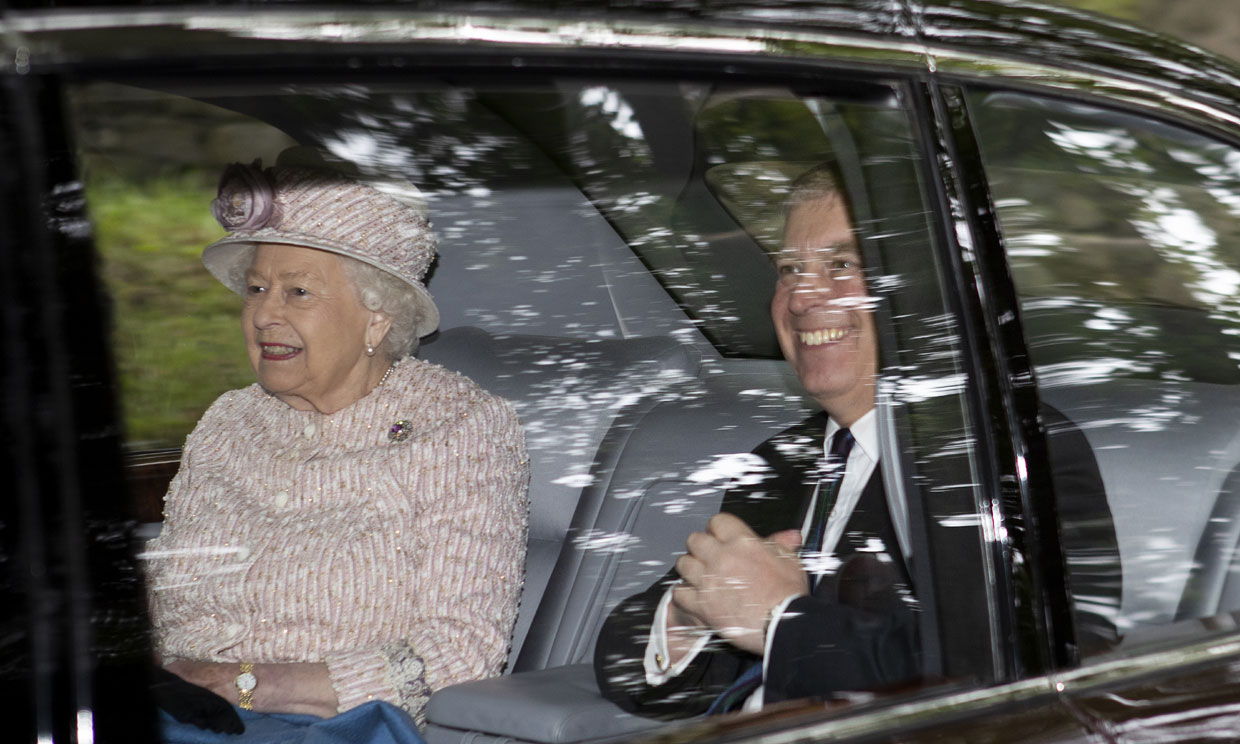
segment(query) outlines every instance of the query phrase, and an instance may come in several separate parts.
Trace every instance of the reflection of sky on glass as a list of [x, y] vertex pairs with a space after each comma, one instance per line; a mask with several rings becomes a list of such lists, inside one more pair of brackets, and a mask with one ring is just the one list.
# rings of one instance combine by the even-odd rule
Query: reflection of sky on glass
[[1191, 167], [1202, 177], [1207, 192], [1234, 217], [1240, 217], [1240, 166], [1240, 152], [1224, 146], [1216, 146], [1203, 148], [1217, 159], [1218, 163], [1197, 151], [1178, 148], [1172, 149], [1168, 152], [1175, 160]]
[[583, 106], [596, 107], [605, 115], [609, 117], [612, 128], [617, 132], [631, 139], [640, 140], [644, 138], [640, 125], [634, 120], [632, 108], [624, 101], [618, 92], [603, 86], [584, 88], [580, 93], [579, 100]]
[[952, 374], [939, 376], [907, 376], [890, 379], [895, 400], [906, 403], [916, 403], [944, 396], [952, 396], [960, 394], [965, 390], [968, 380], [964, 374]]
[[899, 274], [891, 273], [893, 274], [875, 275], [871, 275], [867, 274], [867, 283], [871, 291], [880, 294], [895, 292], [909, 285], [909, 280]]
[[1064, 248], [1062, 236], [1053, 233], [1043, 232], [1017, 233], [1008, 238], [1006, 242], [1009, 256], [1013, 258], [1043, 258], [1052, 256], [1056, 252]]
[[336, 137], [324, 139], [324, 147], [335, 156], [347, 162], [366, 162], [380, 149], [378, 143], [369, 131], [357, 130], [341, 130], [336, 133]]
[[750, 453], [729, 453], [716, 456], [713, 460], [687, 475], [689, 481], [695, 483], [729, 482], [738, 485], [756, 485], [770, 468], [760, 456]]
[[1104, 306], [1095, 310], [1094, 316], [1085, 322], [1085, 326], [1093, 330], [1104, 331], [1118, 331], [1123, 329], [1125, 325], [1131, 322], [1132, 318], [1130, 314], [1118, 308]]
[[1153, 167], [1133, 155], [1138, 146], [1136, 139], [1127, 131], [1121, 128], [1105, 129], [1084, 129], [1061, 123], [1051, 121], [1051, 128], [1046, 133], [1050, 140], [1068, 153], [1082, 156], [1097, 160], [1108, 167], [1140, 173], [1153, 173]]
[[612, 532], [595, 529], [586, 529], [572, 539], [576, 548], [583, 551], [596, 551], [606, 553], [624, 553], [641, 545], [642, 541], [638, 536], [623, 532]]
[[1149, 373], [1152, 369], [1150, 365], [1127, 359], [1112, 357], [1101, 357], [1090, 359], [1045, 365], [1038, 367], [1039, 385], [1044, 388], [1069, 387], [1097, 384], [1118, 377], [1134, 376]]
[[1205, 306], [1223, 305], [1234, 312], [1237, 308], [1235, 296], [1240, 288], [1240, 273], [1229, 267], [1219, 256], [1219, 241], [1217, 233], [1202, 219], [1201, 215], [1184, 204], [1176, 191], [1166, 187], [1145, 187], [1131, 186], [1127, 190], [1142, 201], [1144, 212], [1130, 221], [1138, 231], [1169, 263], [1190, 267], [1197, 279], [1189, 285], [1195, 298]]

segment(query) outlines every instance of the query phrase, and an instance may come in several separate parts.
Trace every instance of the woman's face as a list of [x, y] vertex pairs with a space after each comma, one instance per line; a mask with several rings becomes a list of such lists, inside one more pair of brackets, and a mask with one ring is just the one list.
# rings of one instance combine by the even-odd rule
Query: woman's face
[[384, 315], [365, 309], [344, 264], [345, 259], [324, 251], [278, 244], [259, 244], [247, 273], [242, 322], [249, 358], [262, 387], [293, 408], [330, 413], [350, 405], [370, 391], [386, 371], [390, 359], [365, 354], [368, 342], [377, 347], [390, 324]]

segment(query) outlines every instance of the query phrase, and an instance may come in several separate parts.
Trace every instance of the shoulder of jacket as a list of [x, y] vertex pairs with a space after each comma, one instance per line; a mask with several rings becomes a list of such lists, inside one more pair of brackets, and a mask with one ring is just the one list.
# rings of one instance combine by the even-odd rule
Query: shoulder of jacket
[[488, 391], [467, 376], [434, 363], [413, 359], [409, 362], [411, 395], [430, 390], [437, 390], [432, 399], [443, 404], [444, 412], [450, 415], [454, 413], [466, 413], [473, 410], [488, 410], [501, 417], [516, 417], [516, 410], [511, 402]]

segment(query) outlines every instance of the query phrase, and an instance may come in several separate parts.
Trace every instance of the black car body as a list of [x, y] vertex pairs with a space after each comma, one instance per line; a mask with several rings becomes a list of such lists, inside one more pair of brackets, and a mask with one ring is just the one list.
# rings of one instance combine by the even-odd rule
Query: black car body
[[[170, 269], [124, 232], [141, 208], [106, 227], [114, 185], [208, 182], [224, 162], [295, 141], [329, 147], [408, 177], [428, 192], [443, 246], [431, 283], [445, 321], [420, 352], [518, 403], [533, 455], [531, 542], [526, 591], [508, 675], [435, 693], [427, 738], [566, 742], [622, 736], [720, 740], [991, 741], [1230, 741], [1240, 723], [1240, 598], [1232, 578], [1240, 520], [1240, 68], [1166, 38], [1079, 13], [1005, 1], [821, 0], [777, 3], [706, 2], [149, 5], [126, 8], [10, 5], [0, 16], [0, 149], [4, 154], [0, 260], [4, 409], [3, 588], [7, 613], [0, 663], [15, 741], [152, 741], [154, 713], [145, 689], [150, 653], [137, 553], [175, 466], [183, 427], [141, 428], [142, 386], [163, 391], [182, 373], [133, 349], [203, 347], [186, 367], [210, 370], [189, 415], [247, 374], [203, 336], [137, 313]], [[924, 601], [925, 686], [659, 729], [602, 701], [586, 664], [607, 609], [666, 570], [685, 535], [713, 512], [736, 456], [813, 410], [778, 357], [766, 315], [772, 274], [762, 250], [779, 241], [771, 218], [787, 164], [811, 162], [828, 151], [841, 158], [880, 304], [888, 483], [907, 492]], [[1059, 409], [1085, 433], [1102, 474], [1123, 560], [1122, 602], [1108, 611], [1121, 638], [1099, 654], [1078, 648], [1067, 587], [1056, 495], [1049, 473], [1043, 403]], [[227, 296], [192, 294], [175, 316], [228, 315]], [[180, 266], [197, 272], [189, 218], [160, 234], [187, 241]]]

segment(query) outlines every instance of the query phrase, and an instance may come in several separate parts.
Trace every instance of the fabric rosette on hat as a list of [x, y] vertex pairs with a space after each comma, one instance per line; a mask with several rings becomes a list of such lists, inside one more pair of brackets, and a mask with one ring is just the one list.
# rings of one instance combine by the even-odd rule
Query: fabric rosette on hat
[[238, 163], [231, 164], [225, 170], [220, 180], [219, 194], [211, 205], [212, 214], [221, 225], [231, 232], [252, 231], [262, 228], [275, 217], [274, 186], [269, 175], [262, 170], [261, 160], [256, 160], [249, 166]]
[[406, 181], [362, 177], [349, 163], [328, 160], [312, 148], [296, 147], [281, 153], [275, 166], [264, 169], [259, 159], [250, 164], [235, 163], [224, 168], [217, 195], [211, 206], [213, 216], [230, 234], [204, 248], [203, 261], [209, 272], [238, 295], [245, 292], [244, 272], [251, 249], [260, 243], [283, 244], [332, 252], [364, 262], [398, 277], [411, 287], [418, 310], [416, 333], [421, 338], [437, 329], [440, 315], [423, 281], [436, 254], [437, 240], [427, 218], [425, 201], [416, 187]]

